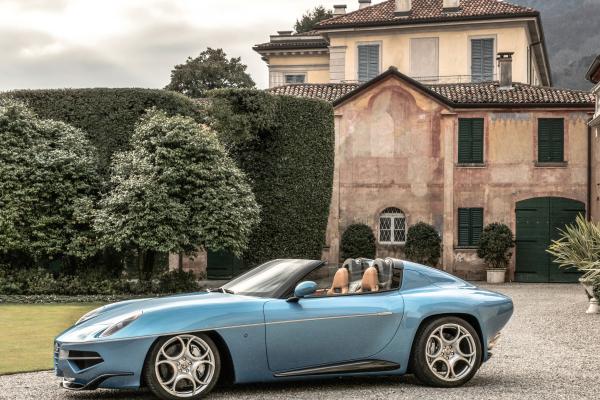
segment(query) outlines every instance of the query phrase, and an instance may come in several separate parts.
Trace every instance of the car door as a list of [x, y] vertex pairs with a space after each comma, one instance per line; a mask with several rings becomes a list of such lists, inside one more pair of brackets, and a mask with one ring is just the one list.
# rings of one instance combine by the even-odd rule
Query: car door
[[277, 372], [295, 370], [314, 366], [341, 363], [347, 361], [364, 359], [374, 355], [383, 349], [394, 336], [402, 319], [404, 306], [401, 294], [397, 290], [388, 292], [324, 297], [309, 297], [301, 299], [297, 302], [288, 302], [283, 299], [270, 300], [264, 305], [267, 353], [269, 366], [272, 371]]

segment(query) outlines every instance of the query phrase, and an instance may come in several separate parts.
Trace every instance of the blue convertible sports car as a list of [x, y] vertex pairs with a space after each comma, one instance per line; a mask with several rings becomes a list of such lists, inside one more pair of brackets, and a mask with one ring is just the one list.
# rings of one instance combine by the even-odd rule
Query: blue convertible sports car
[[444, 387], [459, 386], [471, 379], [482, 363], [489, 359], [500, 332], [512, 315], [513, 302], [503, 295], [478, 288], [444, 272], [409, 262], [389, 258], [384, 260], [349, 259], [339, 268], [331, 268], [321, 261], [301, 260], [273, 260], [255, 268], [219, 288], [205, 292], [168, 297], [127, 301], [104, 306], [85, 315], [73, 326], [58, 336], [55, 342], [55, 369], [65, 389], [86, 390], [101, 388], [136, 388], [147, 385], [160, 399], [198, 399], [207, 394], [220, 379], [236, 383], [277, 381], [332, 376], [398, 375], [412, 373], [425, 384]]

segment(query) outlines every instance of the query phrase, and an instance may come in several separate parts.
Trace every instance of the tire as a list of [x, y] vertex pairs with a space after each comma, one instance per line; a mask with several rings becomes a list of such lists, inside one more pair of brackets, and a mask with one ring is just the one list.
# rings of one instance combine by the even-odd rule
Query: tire
[[153, 345], [145, 362], [143, 374], [149, 388], [155, 396], [163, 400], [177, 400], [181, 399], [196, 400], [202, 398], [213, 389], [219, 378], [221, 367], [221, 362], [218, 350], [211, 338], [204, 334], [184, 334], [161, 338]]
[[416, 334], [411, 357], [411, 370], [422, 383], [435, 387], [455, 387], [462, 386], [473, 377], [481, 365], [482, 355], [482, 348], [479, 336], [475, 329], [463, 319], [455, 317], [441, 317], [424, 324]]

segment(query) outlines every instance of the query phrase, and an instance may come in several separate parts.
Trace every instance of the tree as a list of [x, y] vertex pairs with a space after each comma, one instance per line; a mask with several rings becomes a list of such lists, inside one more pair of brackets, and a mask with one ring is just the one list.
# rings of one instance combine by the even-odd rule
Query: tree
[[492, 223], [485, 227], [481, 235], [477, 251], [478, 257], [484, 259], [489, 268], [496, 269], [506, 268], [509, 262], [511, 255], [510, 249], [515, 246], [514, 238], [511, 230], [507, 225], [499, 223]]
[[407, 238], [405, 248], [406, 257], [410, 260], [418, 263], [434, 267], [438, 264], [441, 253], [441, 239], [435, 228], [431, 225], [421, 222], [419, 222], [409, 227], [407, 234]]
[[313, 9], [306, 12], [300, 19], [296, 21], [294, 28], [297, 33], [301, 33], [310, 31], [321, 21], [328, 19], [333, 17], [333, 11], [325, 8], [324, 6], [318, 6]]
[[228, 59], [226, 53], [221, 49], [213, 49], [209, 47], [196, 58], [189, 57], [184, 64], [176, 65], [171, 73], [171, 80], [165, 89], [182, 93], [193, 98], [198, 98], [205, 97], [206, 92], [213, 89], [224, 88], [252, 88], [256, 85], [250, 76], [246, 71], [247, 66], [241, 63], [241, 57]]
[[367, 258], [371, 259], [375, 258], [376, 252], [375, 237], [371, 228], [364, 224], [352, 224], [344, 232], [341, 239], [341, 259], [356, 258]]
[[259, 222], [259, 209], [247, 179], [228, 155], [218, 140], [216, 134], [190, 118], [180, 116], [168, 117], [164, 112], [152, 109], [138, 124], [132, 137], [132, 150], [117, 154], [112, 165], [111, 184], [110, 192], [101, 201], [95, 225], [105, 244], [120, 249], [130, 249], [136, 251], [139, 272], [142, 278], [147, 279], [151, 276], [154, 252], [164, 252], [193, 254], [200, 248], [215, 250], [227, 249], [239, 255], [247, 245], [251, 230]]
[[87, 257], [96, 251], [91, 225], [98, 184], [97, 163], [95, 152], [82, 131], [64, 123], [40, 119], [21, 103], [10, 99], [0, 101], [0, 252], [15, 264], [31, 263], [42, 264], [52, 259], [59, 259], [64, 262], [75, 261], [68, 257]]

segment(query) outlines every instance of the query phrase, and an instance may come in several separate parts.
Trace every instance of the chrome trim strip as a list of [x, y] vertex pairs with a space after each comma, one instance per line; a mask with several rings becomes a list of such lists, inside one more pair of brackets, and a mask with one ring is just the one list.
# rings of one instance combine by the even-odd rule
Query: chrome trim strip
[[132, 372], [118, 372], [116, 373], [109, 373], [100, 375], [85, 384], [80, 384], [74, 381], [70, 381], [64, 378], [60, 384], [60, 387], [72, 391], [77, 391], [94, 390], [98, 388], [100, 384], [101, 384], [106, 380], [113, 377], [132, 376], [135, 374]]
[[113, 342], [149, 338], [158, 337], [164, 335], [175, 335], [193, 332], [200, 332], [216, 330], [232, 329], [252, 327], [256, 327], [289, 323], [293, 323], [314, 321], [334, 319], [339, 319], [361, 317], [388, 316], [393, 315], [393, 312], [389, 311], [374, 313], [366, 314], [360, 314], [339, 316], [319, 317], [303, 319], [289, 320], [269, 322], [246, 324], [235, 325], [220, 327], [208, 327], [195, 330], [190, 330], [149, 335], [127, 337], [127, 338], [106, 339], [102, 339], [90, 341], [72, 342], [60, 342], [61, 347], [64, 345], [91, 344]]
[[380, 360], [364, 360], [362, 361], [355, 361], [346, 363], [342, 363], [289, 371], [274, 373], [274, 377], [288, 377], [314, 375], [336, 374], [347, 373], [373, 372], [394, 370], [400, 368], [400, 365], [392, 362]]
[[291, 323], [306, 322], [324, 320], [342, 319], [360, 317], [384, 316], [392, 315], [393, 313], [389, 311], [384, 312], [365, 314], [360, 314], [339, 316], [319, 317], [302, 319], [290, 320], [279, 321], [269, 322], [265, 323], [265, 325], [273, 325]]

